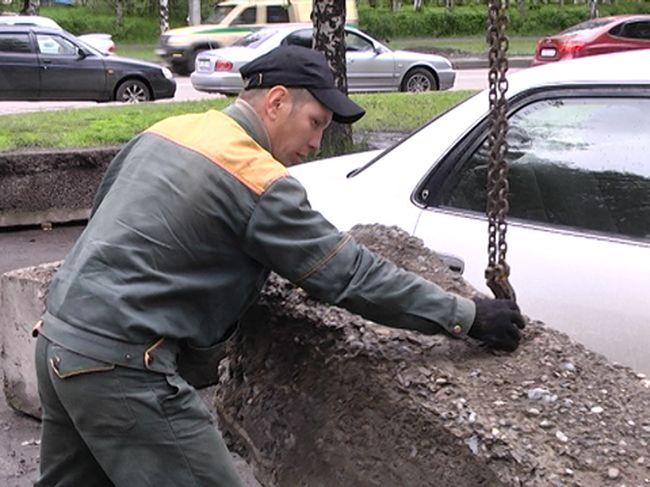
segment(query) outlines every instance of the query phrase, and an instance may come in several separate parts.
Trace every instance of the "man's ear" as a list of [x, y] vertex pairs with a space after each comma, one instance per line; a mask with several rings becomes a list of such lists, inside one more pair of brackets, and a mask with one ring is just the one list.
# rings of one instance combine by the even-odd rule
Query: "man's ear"
[[270, 120], [276, 120], [283, 111], [291, 108], [291, 97], [286, 87], [278, 85], [269, 89], [265, 98], [265, 112]]

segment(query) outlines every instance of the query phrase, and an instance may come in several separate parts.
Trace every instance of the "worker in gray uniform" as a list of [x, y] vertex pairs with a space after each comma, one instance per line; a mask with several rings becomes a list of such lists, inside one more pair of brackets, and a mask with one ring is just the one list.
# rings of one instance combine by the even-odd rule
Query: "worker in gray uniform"
[[338, 90], [324, 56], [311, 49], [283, 45], [240, 69], [246, 86], [234, 104], [224, 110], [179, 116], [161, 121], [130, 141], [111, 163], [100, 186], [89, 223], [56, 274], [49, 289], [46, 311], [37, 328], [36, 365], [43, 412], [40, 486], [236, 486], [241, 484], [212, 416], [194, 388], [178, 370], [184, 357], [218, 357], [224, 343], [235, 333], [237, 320], [258, 295], [271, 269], [322, 300], [343, 307], [379, 323], [429, 334], [443, 333], [459, 339], [469, 335], [495, 348], [514, 350], [519, 342], [523, 320], [516, 305], [508, 300], [472, 300], [446, 292], [434, 284], [379, 257], [338, 230], [310, 206], [304, 188], [286, 170], [319, 148], [323, 132], [332, 120], [350, 124], [362, 117], [365, 111]]

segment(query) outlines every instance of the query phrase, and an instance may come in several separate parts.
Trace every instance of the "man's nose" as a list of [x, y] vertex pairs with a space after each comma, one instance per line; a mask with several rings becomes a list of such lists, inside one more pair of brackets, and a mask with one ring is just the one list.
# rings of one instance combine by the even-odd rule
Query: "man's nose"
[[321, 130], [317, 130], [312, 136], [309, 141], [309, 146], [312, 151], [317, 151], [320, 147], [322, 140], [323, 132], [325, 131]]

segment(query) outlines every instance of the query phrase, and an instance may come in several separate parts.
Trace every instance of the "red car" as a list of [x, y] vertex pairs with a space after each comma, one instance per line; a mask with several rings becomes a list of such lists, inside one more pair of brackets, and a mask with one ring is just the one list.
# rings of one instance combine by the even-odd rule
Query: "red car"
[[594, 19], [583, 22], [553, 36], [543, 38], [538, 41], [532, 65], [536, 65], [563, 60], [627, 50], [650, 48], [650, 15], [622, 15]]

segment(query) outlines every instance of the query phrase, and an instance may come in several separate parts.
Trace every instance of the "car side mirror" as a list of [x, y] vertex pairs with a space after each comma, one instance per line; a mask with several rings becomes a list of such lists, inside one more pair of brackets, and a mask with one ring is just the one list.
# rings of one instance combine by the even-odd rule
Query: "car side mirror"
[[79, 47], [77, 47], [77, 58], [80, 59], [84, 59], [88, 54], [83, 48]]

